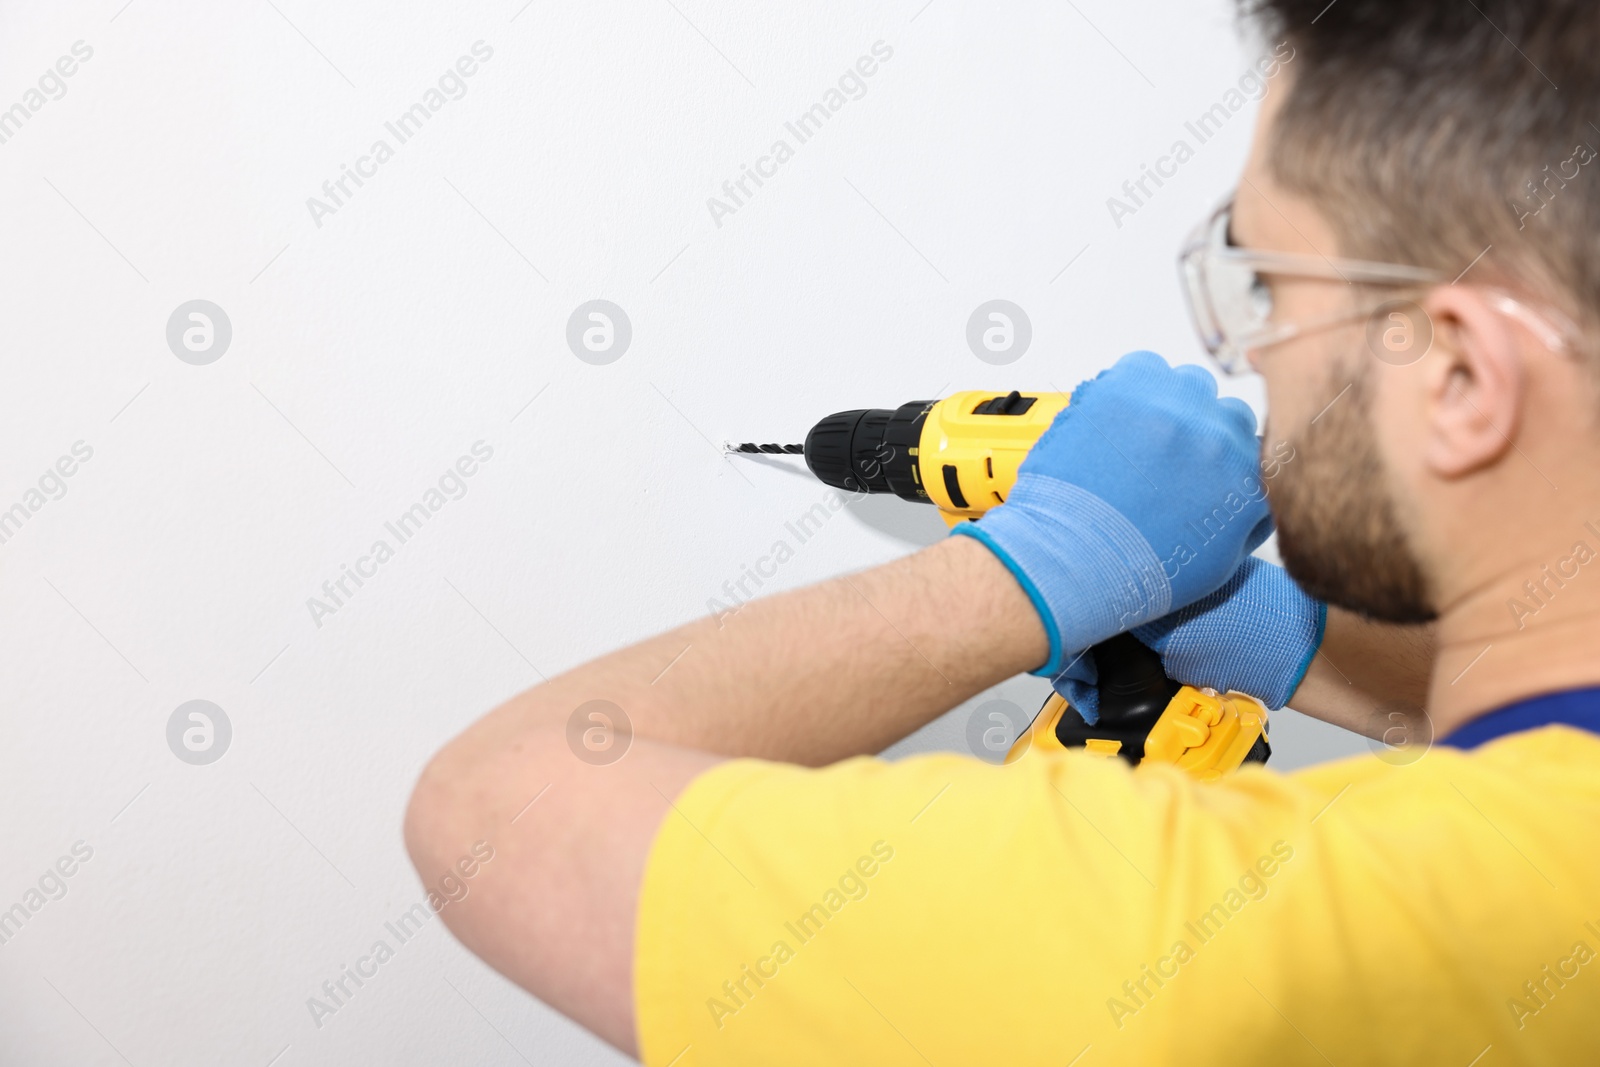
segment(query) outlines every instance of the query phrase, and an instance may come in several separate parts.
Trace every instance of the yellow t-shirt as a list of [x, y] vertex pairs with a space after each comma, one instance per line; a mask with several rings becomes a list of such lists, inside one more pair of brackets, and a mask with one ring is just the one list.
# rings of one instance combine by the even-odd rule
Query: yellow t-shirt
[[799, 1065], [995, 1065], [1424, 1064], [1600, 1063], [1600, 736], [1558, 725], [1509, 736], [1468, 752], [1437, 747], [1408, 767], [1367, 756], [1284, 775], [1250, 766], [1219, 784], [1200, 785], [1169, 766], [1138, 768], [1077, 753], [1031, 753], [1007, 768], [944, 754], [891, 762], [861, 757], [818, 770], [745, 759], [722, 764], [692, 782], [660, 829], [647, 864], [638, 917], [634, 986], [642, 1060], [652, 1067]]

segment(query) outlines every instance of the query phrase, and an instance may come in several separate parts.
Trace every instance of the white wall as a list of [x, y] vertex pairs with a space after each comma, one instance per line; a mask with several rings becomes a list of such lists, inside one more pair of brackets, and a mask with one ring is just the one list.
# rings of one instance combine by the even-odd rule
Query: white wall
[[[1186, 134], [1183, 123], [1222, 98], [1248, 66], [1224, 0], [987, 4], [956, 0], [713, 5], [705, 0], [497, 3], [100, 0], [9, 6], [0, 17], [0, 105], [42, 103], [1, 146], [5, 389], [0, 390], [0, 509], [21, 502], [28, 518], [0, 547], [0, 906], [41, 904], [0, 948], [0, 1064], [620, 1063], [620, 1058], [474, 961], [434, 921], [403, 946], [384, 927], [423, 892], [400, 847], [399, 820], [412, 780], [435, 747], [493, 704], [545, 675], [696, 615], [824, 494], [793, 462], [725, 461], [723, 440], [795, 441], [823, 413], [971, 388], [1067, 388], [1133, 347], [1198, 358], [1174, 277], [1175, 245], [1234, 179], [1254, 109], [1246, 108], [1119, 228], [1106, 201]], [[841, 511], [766, 586], [789, 587], [890, 559], [941, 534], [934, 514], [878, 499]], [[719, 227], [706, 201], [757, 157], [879, 40], [894, 53], [821, 131]], [[479, 440], [493, 457], [337, 611], [314, 622], [306, 601], [367, 548]], [[493, 56], [335, 212], [314, 220], [306, 201], [357, 159], [478, 40]], [[964, 341], [968, 314], [992, 297], [1016, 301], [1032, 319], [1032, 348], [1009, 367], [980, 363]], [[634, 339], [614, 364], [582, 363], [565, 345], [568, 315], [594, 297], [625, 308]], [[234, 734], [223, 758], [201, 767], [176, 759], [166, 735], [175, 708], [198, 698], [223, 708]], [[166, 341], [168, 316], [190, 299], [214, 301], [232, 324], [230, 347], [207, 366], [180, 361]], [[396, 955], [319, 1027], [306, 1001], [382, 937]], [[1288, 765], [1351, 745], [1284, 717], [1277, 738]], [[25, 95], [80, 40], [91, 50], [55, 100]], [[78, 441], [91, 450], [55, 500], [27, 493]], [[76, 843], [82, 855], [59, 900], [29, 893]], [[965, 708], [902, 747], [964, 746]], [[1036, 707], [1041, 683], [1023, 678], [985, 696]]]

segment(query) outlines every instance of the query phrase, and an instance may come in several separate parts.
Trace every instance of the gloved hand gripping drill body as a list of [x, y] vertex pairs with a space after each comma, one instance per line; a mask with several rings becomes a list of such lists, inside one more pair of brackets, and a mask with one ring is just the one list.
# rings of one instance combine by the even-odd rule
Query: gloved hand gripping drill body
[[[1142, 649], [1120, 635], [1128, 633], [1160, 657], [1155, 684], [1172, 679], [1138, 729], [1140, 744], [1119, 754], [1136, 760], [1144, 755], [1143, 734], [1182, 690], [1191, 714], [1213, 723], [1224, 709], [1204, 691], [1247, 693], [1272, 710], [1284, 705], [1303, 677], [1322, 638], [1326, 607], [1303, 594], [1282, 569], [1249, 556], [1272, 532], [1253, 413], [1241, 400], [1217, 398], [1215, 380], [1199, 366], [1171, 367], [1154, 353], [1136, 351], [1065, 397], [957, 394], [958, 410], [941, 412], [936, 404], [907, 404], [896, 412], [847, 412], [820, 423], [805, 446], [807, 461], [824, 480], [845, 488], [886, 491], [939, 504], [954, 534], [978, 539], [1002, 561], [1027, 593], [1049, 636], [1050, 657], [1032, 673], [1048, 677], [1077, 714], [1058, 706], [1039, 719], [1067, 744], [1095, 737], [1102, 695], [1130, 690], [1101, 676], [1102, 658], [1136, 674]], [[1187, 744], [1168, 735], [1158, 747], [1172, 756]], [[1265, 759], [1266, 746], [1246, 743], [1253, 759]], [[1242, 749], [1228, 756], [1226, 770], [1246, 756]]]

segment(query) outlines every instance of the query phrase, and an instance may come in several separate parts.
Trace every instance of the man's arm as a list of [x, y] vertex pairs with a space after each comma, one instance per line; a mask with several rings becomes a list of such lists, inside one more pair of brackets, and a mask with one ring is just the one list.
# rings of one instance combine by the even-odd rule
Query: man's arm
[[1402, 723], [1407, 741], [1431, 740], [1431, 734], [1420, 730], [1433, 661], [1433, 631], [1431, 626], [1403, 626], [1373, 621], [1339, 608], [1329, 607], [1322, 644], [1289, 704], [1293, 709], [1374, 739], [1395, 738], [1394, 728]]
[[[881, 749], [999, 681], [1039, 666], [1049, 653], [1044, 628], [1023, 590], [988, 549], [968, 538], [952, 539], [876, 569], [750, 603], [733, 616], [694, 623], [615, 652], [526, 691], [476, 723], [437, 755], [420, 778], [407, 813], [404, 833], [413, 861], [424, 876], [449, 869], [474, 841], [486, 840], [496, 853], [465, 899], [440, 913], [460, 941], [514, 981], [628, 1053], [636, 1052], [632, 989], [635, 910], [650, 843], [683, 786], [724, 757], [753, 756], [818, 766]], [[609, 766], [586, 763], [568, 745], [568, 721], [581, 704], [609, 700], [632, 722], [632, 747]]]
[[[993, 554], [969, 538], [952, 539], [876, 569], [750, 603], [732, 616], [696, 622], [620, 650], [528, 690], [476, 723], [435, 757], [417, 785], [406, 820], [406, 841], [422, 874], [448, 871], [474, 841], [486, 840], [497, 853], [467, 899], [446, 908], [441, 917], [461, 941], [507, 976], [626, 1052], [635, 1052], [632, 988], [634, 920], [645, 863], [656, 831], [687, 783], [726, 757], [750, 756], [816, 766], [881, 750], [983, 690], [1040, 664], [1048, 653], [1044, 630], [1025, 593]], [[1392, 727], [1387, 710], [1421, 707], [1431, 656], [1428, 630], [1373, 623], [1333, 608], [1322, 649], [1293, 698], [1296, 709], [1373, 737]], [[613, 703], [631, 725], [631, 747], [613, 763], [586, 763], [570, 748], [568, 723], [581, 706], [596, 699]], [[629, 745], [625, 727], [611, 743]]]

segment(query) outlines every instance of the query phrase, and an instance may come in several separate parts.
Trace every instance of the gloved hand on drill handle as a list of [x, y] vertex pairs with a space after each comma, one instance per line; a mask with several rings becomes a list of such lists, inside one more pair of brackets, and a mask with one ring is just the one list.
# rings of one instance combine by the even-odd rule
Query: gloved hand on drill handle
[[1049, 638], [1049, 657], [1034, 673], [1052, 678], [1101, 640], [1165, 617], [1217, 590], [1272, 530], [1264, 483], [1260, 477], [1254, 413], [1241, 400], [1217, 398], [1216, 380], [1199, 366], [1172, 367], [1152, 352], [1134, 352], [1072, 392], [1072, 400], [1025, 457], [1009, 498], [978, 521], [959, 524], [952, 533], [981, 540], [1008, 568], [1032, 601]]
[[[1134, 636], [1160, 654], [1167, 675], [1180, 683], [1222, 691], [1237, 690], [1253, 696], [1273, 711], [1286, 704], [1304, 677], [1320, 645], [1326, 621], [1326, 606], [1305, 594], [1282, 568], [1253, 557], [1246, 559], [1222, 587], [1196, 603], [1133, 630]], [[1053, 686], [1091, 725], [1098, 721], [1098, 680], [1092, 656], [1084, 656], [1053, 678]]]

